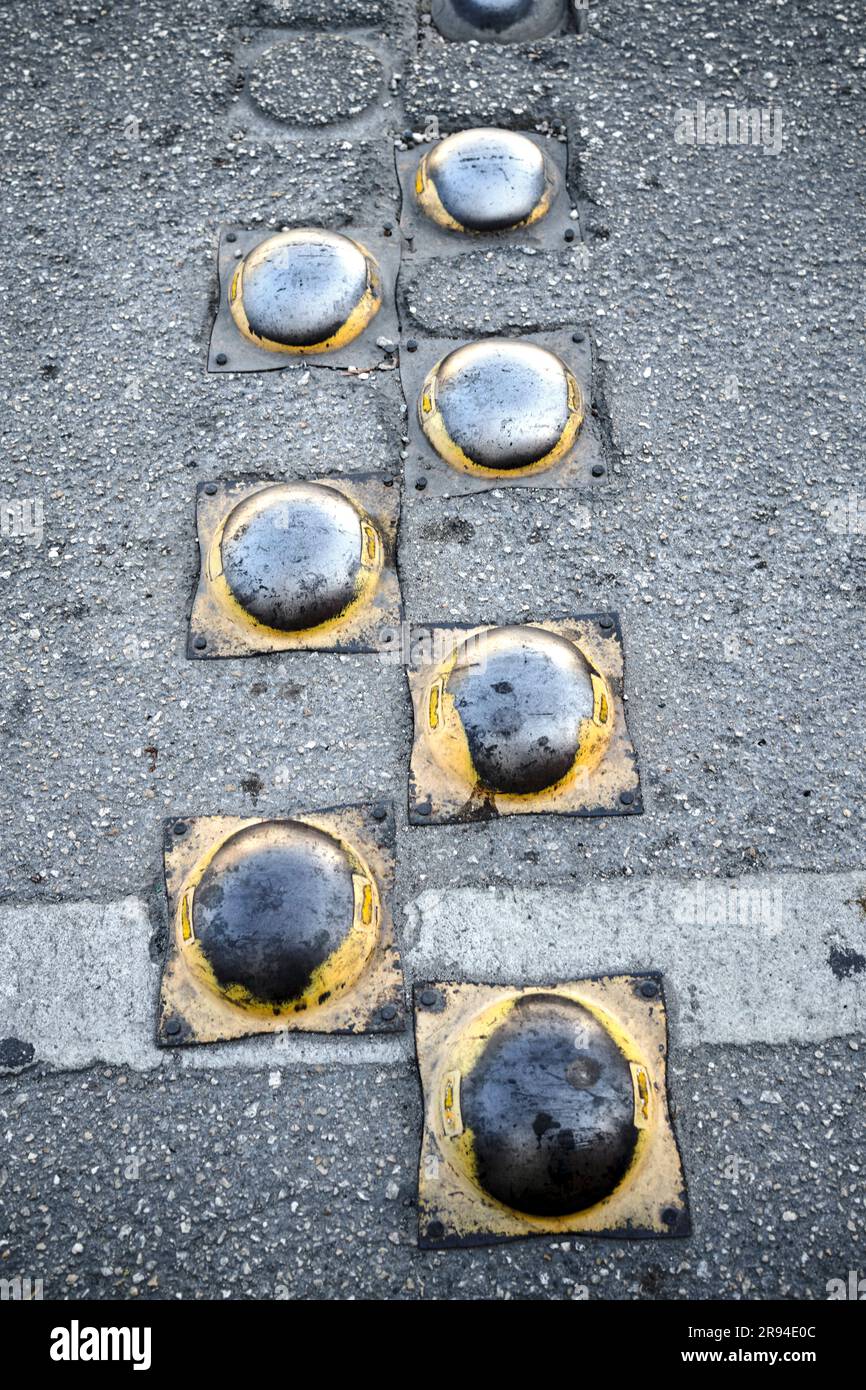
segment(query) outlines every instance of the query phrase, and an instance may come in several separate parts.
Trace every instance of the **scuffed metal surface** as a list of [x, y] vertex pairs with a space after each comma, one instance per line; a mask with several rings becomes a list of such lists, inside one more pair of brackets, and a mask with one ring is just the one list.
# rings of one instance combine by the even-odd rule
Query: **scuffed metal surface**
[[[244, 656], [291, 650], [358, 652], [387, 651], [394, 643], [403, 616], [396, 562], [397, 533], [400, 505], [399, 487], [377, 474], [317, 478], [309, 483], [223, 481], [201, 484], [197, 492], [197, 525], [201, 563], [199, 582], [191, 615], [187, 654], [192, 658]], [[262, 505], [274, 497], [277, 508], [266, 525]], [[353, 525], [358, 548], [355, 561], [351, 552]], [[310, 534], [296, 534], [306, 524]], [[280, 529], [290, 522], [295, 532]], [[252, 595], [249, 608], [242, 600]]]
[[691, 1227], [684, 1173], [668, 1108], [666, 1088], [667, 1022], [660, 975], [606, 976], [528, 988], [454, 982], [416, 983], [414, 994], [417, 1057], [424, 1095], [424, 1119], [419, 1168], [419, 1243], [423, 1249], [485, 1244], [527, 1236], [575, 1234], [639, 1238], [689, 1235]]
[[375, 808], [356, 806], [270, 819], [215, 816], [165, 822], [164, 864], [169, 910], [169, 936], [158, 1009], [157, 1042], [171, 1046], [227, 1040], [258, 1034], [299, 1031], [318, 1033], [394, 1032], [405, 1028], [403, 980], [390, 903], [394, 874], [394, 826], [391, 808], [381, 803]]
[[[491, 626], [429, 627], [412, 629], [411, 665], [407, 672], [414, 713], [414, 740], [410, 766], [409, 817], [411, 824], [430, 825], [536, 813], [589, 816], [641, 813], [642, 805], [636, 753], [627, 728], [623, 699], [623, 649], [617, 615], [598, 614], [500, 629]], [[573, 675], [572, 715], [579, 723], [580, 737], [568, 731], [564, 710], [548, 713], [542, 678], [548, 653], [541, 643], [541, 665], [524, 663], [519, 657], [520, 633], [548, 634], [569, 644], [574, 655], [567, 667], [556, 672], [557, 689]], [[490, 685], [480, 664], [486, 661], [490, 633], [513, 635], [515, 682], [497, 674], [503, 656], [496, 654]], [[541, 786], [542, 777], [559, 771], [571, 738], [579, 752], [565, 776]], [[480, 662], [478, 672], [460, 673], [467, 660]], [[490, 730], [485, 737], [479, 720], [489, 710]], [[539, 680], [537, 709], [531, 703], [533, 680]], [[459, 712], [461, 699], [466, 707], [467, 728]], [[518, 669], [521, 709], [516, 703]], [[488, 781], [501, 775], [499, 788]], [[457, 669], [456, 696], [451, 686]], [[581, 689], [587, 703], [579, 705]]]

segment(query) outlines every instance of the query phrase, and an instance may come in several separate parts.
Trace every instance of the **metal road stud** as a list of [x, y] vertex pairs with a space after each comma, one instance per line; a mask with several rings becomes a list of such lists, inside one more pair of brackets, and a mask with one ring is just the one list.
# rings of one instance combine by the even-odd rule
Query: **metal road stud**
[[425, 379], [417, 405], [418, 417], [422, 430], [439, 456], [461, 472], [512, 476], [541, 472], [555, 464], [572, 447], [584, 417], [584, 398], [574, 375], [558, 355], [544, 347], [524, 341], [492, 338], [461, 346], [438, 361]]
[[228, 293], [232, 318], [243, 335], [257, 346], [278, 353], [327, 353], [351, 343], [367, 326], [380, 308], [382, 291], [379, 270], [372, 256], [362, 245], [345, 235], [317, 228], [303, 228], [272, 235], [261, 242], [241, 260], [232, 276]]
[[205, 1042], [257, 1033], [293, 1030], [344, 1032], [399, 1027], [401, 979], [386, 896], [394, 872], [391, 857], [382, 841], [383, 831], [359, 807], [282, 819], [205, 818], [181, 822], [185, 834], [177, 836], [177, 822], [167, 826], [166, 875], [171, 907], [170, 940], [161, 993], [159, 1041], [171, 1043]]
[[[532, 1234], [687, 1235], [690, 1221], [682, 1167], [667, 1108], [665, 1077], [666, 1028], [664, 1003], [657, 977], [616, 976], [574, 981], [549, 987], [515, 987], [448, 983], [416, 987], [416, 1037], [425, 1108], [419, 1183], [419, 1242], [424, 1246], [471, 1245]], [[650, 999], [639, 988], [650, 977], [656, 986]]]
[[560, 175], [539, 144], [520, 133], [494, 128], [478, 128], [451, 134], [422, 155], [416, 172], [415, 193], [419, 205], [434, 222], [450, 230], [467, 233], [488, 233], [530, 226], [547, 215]]
[[198, 593], [193, 607], [189, 655], [209, 657], [295, 649], [374, 650], [386, 647], [401, 619], [399, 589], [394, 560], [399, 495], [392, 482], [374, 474], [285, 483], [211, 483], [199, 489], [197, 515], [202, 565]]
[[444, 37], [458, 41], [503, 42], [515, 42], [539, 38], [562, 31], [569, 24], [571, 9], [568, 0], [432, 0], [431, 13], [434, 24]]
[[638, 775], [622, 707], [622, 650], [614, 621], [590, 619], [462, 629], [432, 628], [411, 643], [416, 665], [409, 673], [415, 713], [415, 735], [410, 774], [410, 821], [428, 824], [536, 812], [594, 815], [639, 810]]

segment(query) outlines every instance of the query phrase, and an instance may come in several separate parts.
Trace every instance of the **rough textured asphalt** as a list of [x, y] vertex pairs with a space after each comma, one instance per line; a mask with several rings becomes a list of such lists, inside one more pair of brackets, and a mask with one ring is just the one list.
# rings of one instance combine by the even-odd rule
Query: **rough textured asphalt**
[[[458, 885], [574, 885], [620, 875], [690, 876], [864, 869], [862, 670], [866, 508], [861, 461], [866, 399], [862, 382], [864, 57], [857, 5], [610, 2], [593, 7], [589, 35], [482, 49], [443, 43], [408, 3], [81, 4], [40, 13], [21, 0], [5, 8], [4, 193], [7, 274], [2, 332], [0, 497], [44, 500], [42, 545], [4, 534], [0, 546], [4, 846], [0, 855], [0, 896], [10, 905], [145, 896], [159, 921], [161, 821], [166, 814], [277, 812], [391, 794], [399, 807], [398, 909], [424, 889]], [[405, 498], [399, 566], [408, 614], [417, 621], [501, 621], [617, 607], [625, 635], [630, 728], [641, 757], [645, 816], [587, 823], [551, 818], [409, 831], [404, 818], [410, 715], [402, 671], [376, 659], [306, 655], [267, 661], [185, 662], [186, 622], [197, 573], [193, 488], [207, 476], [309, 477], [319, 470], [394, 469], [406, 434], [397, 371], [205, 376], [218, 223], [353, 225], [396, 217], [392, 132], [423, 130], [433, 116], [443, 130], [484, 121], [540, 129], [564, 122], [588, 252], [487, 252], [402, 268], [399, 299], [405, 329], [423, 336], [589, 325], [612, 436], [611, 481], [590, 499], [537, 490], [431, 503]], [[406, 1066], [287, 1069], [272, 1089], [268, 1069], [183, 1077], [26, 1072], [3, 1085], [0, 1269], [42, 1276], [55, 1294], [250, 1295], [560, 1296], [584, 1283], [595, 1296], [824, 1296], [826, 1279], [863, 1267], [862, 1055], [844, 1038], [820, 1050], [748, 1046], [677, 1051], [673, 1036], [673, 1080], [697, 1234], [686, 1246], [536, 1245], [471, 1255], [421, 1256], [410, 1245], [418, 1115], [417, 1080]], [[283, 134], [251, 106], [243, 55], [266, 47], [261, 28], [333, 30], [361, 28], [393, 77], [355, 124]], [[677, 145], [675, 110], [698, 102], [782, 107], [782, 151]], [[145, 1187], [116, 1179], [115, 1167], [141, 1146]], [[319, 110], [314, 66], [297, 81], [296, 109]], [[727, 1144], [754, 1180], [724, 1177]], [[288, 1096], [310, 1119], [284, 1121]]]
[[862, 1121], [865, 1083], [851, 1074], [862, 1054], [839, 1042], [815, 1048], [682, 1051], [671, 1076], [698, 1227], [689, 1241], [642, 1242], [538, 1240], [492, 1250], [425, 1253], [416, 1249], [415, 1170], [420, 1114], [415, 1070], [323, 1067], [154, 1081], [116, 1069], [0, 1084], [0, 1116], [6, 1133], [0, 1193], [6, 1209], [16, 1211], [14, 1256], [45, 1272], [45, 1297], [466, 1298], [827, 1298], [827, 1282], [863, 1265]]

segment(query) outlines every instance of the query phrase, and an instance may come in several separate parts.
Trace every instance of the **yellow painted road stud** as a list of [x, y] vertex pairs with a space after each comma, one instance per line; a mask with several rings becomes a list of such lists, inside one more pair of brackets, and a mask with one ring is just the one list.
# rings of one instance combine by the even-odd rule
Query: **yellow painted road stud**
[[399, 589], [394, 560], [399, 495], [391, 480], [374, 475], [282, 483], [212, 483], [198, 489], [197, 513], [202, 569], [192, 616], [188, 653], [193, 658], [303, 649], [362, 651], [387, 649], [401, 621]]
[[387, 807], [378, 822], [359, 807], [340, 811], [271, 820], [215, 817], [168, 823], [166, 830], [166, 876], [171, 914], [169, 947], [161, 994], [159, 1040], [168, 1044], [213, 1041], [262, 1032], [289, 1031], [342, 1032], [394, 1029], [401, 1013], [401, 978], [387, 898], [394, 866], [383, 836]]
[[424, 1094], [424, 1126], [419, 1174], [419, 1243], [426, 1247], [472, 1245], [531, 1235], [685, 1236], [690, 1225], [683, 1171], [667, 1108], [665, 1065], [667, 1041], [664, 1001], [659, 977], [650, 975], [578, 980], [545, 988], [442, 983], [415, 986], [416, 1044]]
[[437, 454], [455, 468], [465, 472], [509, 478], [543, 472], [563, 457], [573, 445], [584, 418], [585, 405], [578, 382], [560, 357], [547, 349], [531, 343], [501, 339], [487, 339], [454, 350], [436, 364], [424, 382], [417, 408], [420, 425]]
[[493, 128], [479, 128], [457, 132], [442, 140], [421, 156], [416, 173], [414, 195], [425, 215], [443, 228], [468, 235], [510, 231], [533, 225], [547, 215], [559, 181], [558, 171], [548, 158], [542, 146], [521, 133]]
[[243, 335], [258, 346], [279, 353], [329, 353], [355, 340], [379, 310], [382, 293], [379, 269], [366, 247], [345, 235], [316, 228], [302, 228], [268, 237], [245, 256], [236, 269], [229, 286], [229, 303], [233, 319]]
[[632, 812], [640, 809], [638, 774], [622, 708], [622, 651], [614, 618], [602, 617], [494, 627], [418, 629], [411, 645], [417, 660], [408, 674], [415, 712], [415, 735], [410, 774], [410, 821], [421, 824], [490, 818], [502, 815], [541, 812], [590, 815]]

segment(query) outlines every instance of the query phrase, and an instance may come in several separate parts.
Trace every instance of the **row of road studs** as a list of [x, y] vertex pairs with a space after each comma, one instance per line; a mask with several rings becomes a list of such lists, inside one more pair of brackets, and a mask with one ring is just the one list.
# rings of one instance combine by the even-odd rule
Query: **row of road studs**
[[[435, 506], [437, 499], [490, 489], [597, 488], [607, 481], [607, 452], [594, 407], [591, 337], [582, 325], [520, 338], [493, 336], [451, 342], [403, 337], [395, 297], [401, 257], [454, 257], [465, 249], [515, 244], [547, 249], [579, 243], [579, 225], [568, 193], [566, 145], [530, 132], [471, 128], [397, 152], [396, 170], [403, 199], [399, 225], [335, 230], [305, 226], [269, 235], [228, 225], [219, 232], [220, 293], [207, 364], [212, 373], [267, 371], [296, 363], [365, 370], [397, 356], [410, 422], [404, 477], [367, 473], [315, 476], [303, 481], [223, 479], [202, 484], [195, 502], [201, 569], [190, 621], [188, 656], [196, 660], [293, 652], [395, 653], [406, 666], [415, 730], [406, 788], [411, 826], [483, 821], [535, 813], [569, 816], [634, 815], [643, 810], [637, 760], [625, 719], [623, 640], [617, 613], [540, 614], [530, 623], [419, 626], [406, 622], [395, 563], [401, 504]], [[691, 1229], [684, 1176], [667, 1104], [667, 1025], [661, 977], [653, 973], [566, 980], [546, 986], [414, 981], [415, 1039], [425, 1102], [418, 1199], [420, 1245], [432, 1249], [545, 1233], [680, 1237]], [[395, 823], [393, 805], [383, 802], [299, 811], [288, 818], [188, 817], [167, 821], [163, 851], [171, 927], [159, 1002], [158, 1041], [174, 1047], [292, 1031], [345, 1034], [400, 1031], [406, 1026], [404, 981], [394, 923]], [[555, 0], [530, 7], [434, 0], [433, 22], [451, 39], [531, 37], [579, 26], [582, 11]]]

